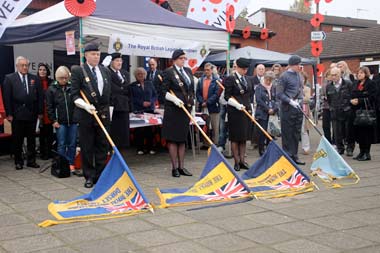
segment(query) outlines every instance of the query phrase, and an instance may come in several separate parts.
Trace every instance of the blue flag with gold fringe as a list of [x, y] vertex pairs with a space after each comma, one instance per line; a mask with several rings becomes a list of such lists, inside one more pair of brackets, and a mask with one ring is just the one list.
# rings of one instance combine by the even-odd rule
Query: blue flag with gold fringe
[[303, 173], [303, 172], [274, 141], [271, 141], [268, 146], [266, 151], [263, 156], [252, 165], [251, 168], [242, 175], [243, 180], [249, 187], [255, 197], [260, 198], [258, 197], [270, 198], [290, 196], [314, 190], [314, 186], [307, 175]]
[[125, 216], [148, 211], [152, 211], [152, 208], [144, 194], [117, 148], [114, 146], [114, 153], [101, 175], [93, 190], [89, 193], [68, 201], [55, 201], [49, 204], [48, 209], [53, 216], [58, 220], [46, 220], [38, 225], [42, 227], [58, 224], [93, 220], [106, 219]]
[[[347, 163], [342, 157], [328, 141], [323, 135], [318, 147], [313, 157], [313, 162], [311, 166], [312, 174], [314, 176], [318, 176], [327, 186], [334, 187], [339, 187], [343, 185], [356, 184], [360, 179], [358, 175], [354, 171]], [[353, 182], [342, 182], [341, 180], [338, 184], [338, 180], [345, 179], [349, 178], [356, 180]]]
[[217, 149], [215, 145], [211, 145], [211, 151], [205, 166], [201, 174], [199, 181], [189, 188], [157, 189], [156, 192], [161, 201], [161, 207], [164, 207], [197, 204], [230, 201], [251, 197], [249, 188], [248, 187], [235, 172], [223, 156]]

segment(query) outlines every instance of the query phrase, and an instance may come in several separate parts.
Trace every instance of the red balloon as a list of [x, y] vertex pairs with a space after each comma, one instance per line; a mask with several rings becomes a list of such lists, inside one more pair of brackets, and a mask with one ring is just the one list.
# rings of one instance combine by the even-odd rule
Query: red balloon
[[85, 17], [90, 15], [94, 12], [96, 8], [96, 2], [95, 4], [94, 0], [65, 0], [64, 3], [65, 7], [69, 13], [70, 13], [75, 16], [80, 17]]
[[244, 39], [248, 39], [251, 35], [250, 27], [248, 26], [247, 26], [243, 29], [242, 34], [243, 32], [243, 37]]
[[321, 25], [320, 24], [324, 21], [324, 16], [322, 14], [318, 13], [316, 13], [310, 21], [310, 22], [313, 27], [317, 27]]
[[236, 22], [234, 18], [234, 14], [235, 10], [233, 5], [227, 4], [226, 11], [226, 30], [230, 33], [232, 33], [234, 31]]
[[260, 38], [263, 40], [264, 40], [268, 39], [269, 35], [268, 33], [268, 29], [267, 28], [263, 28], [262, 27], [261, 32]]
[[325, 69], [323, 64], [317, 64], [317, 75], [319, 76], [323, 73]]

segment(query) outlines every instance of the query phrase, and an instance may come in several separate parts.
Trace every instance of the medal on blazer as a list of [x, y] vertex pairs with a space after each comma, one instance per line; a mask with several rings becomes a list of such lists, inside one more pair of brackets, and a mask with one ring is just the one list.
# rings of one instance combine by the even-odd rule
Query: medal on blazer
[[236, 79], [235, 80], [240, 90], [240, 94], [244, 94], [245, 92], [240, 83], [239, 79], [234, 78]]
[[90, 81], [90, 80], [88, 76], [86, 78], [85, 76], [85, 80], [88, 84]]
[[175, 77], [177, 81], [178, 82], [180, 87], [182, 87], [184, 85], [182, 81], [180, 80], [179, 75], [175, 73]]

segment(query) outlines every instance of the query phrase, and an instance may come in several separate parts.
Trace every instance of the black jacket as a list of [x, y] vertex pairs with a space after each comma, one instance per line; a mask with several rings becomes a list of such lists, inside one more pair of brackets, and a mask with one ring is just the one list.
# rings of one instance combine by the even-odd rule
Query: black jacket
[[364, 83], [364, 88], [362, 91], [358, 90], [359, 81], [356, 81], [354, 86], [353, 87], [351, 95], [351, 99], [357, 98], [359, 102], [357, 106], [351, 105], [354, 110], [361, 109], [365, 109], [365, 101], [368, 109], [375, 109], [377, 91], [375, 83], [371, 80], [370, 79], [366, 79]]
[[47, 90], [46, 95], [47, 109], [49, 120], [56, 122], [60, 124], [72, 124], [76, 123], [73, 118], [73, 114], [75, 106], [72, 97], [72, 90], [70, 85], [64, 86], [60, 86], [55, 80]]
[[[155, 105], [155, 101], [157, 100], [157, 96], [156, 91], [151, 81], [145, 81], [144, 84], [144, 88], [143, 90], [141, 85], [137, 80], [129, 85], [130, 93], [131, 94], [132, 108], [133, 112], [137, 112], [138, 113], [143, 112], [147, 112], [151, 113], [154, 111]], [[144, 107], [143, 104], [145, 102], [149, 102], [151, 103], [150, 107]]]
[[153, 78], [151, 78], [151, 71], [150, 69], [147, 73], [147, 77], [146, 80], [148, 80], [152, 82], [156, 91], [157, 95], [157, 98], [160, 104], [160, 105], [164, 105], [165, 101], [165, 97], [164, 90], [162, 85], [162, 81], [163, 75], [162, 71], [158, 70], [155, 71]]
[[351, 102], [350, 104], [351, 94], [353, 86], [351, 81], [345, 79], [341, 79], [342, 81], [340, 88], [337, 90], [334, 85], [331, 81], [326, 87], [326, 94], [331, 114], [331, 119], [337, 120], [336, 119], [342, 120], [346, 119], [347, 113], [350, 113], [351, 109]]
[[270, 108], [271, 109], [276, 113], [278, 112], [278, 106], [276, 102], [275, 88], [272, 84], [271, 91], [271, 98], [270, 100], [269, 95], [267, 89], [261, 84], [260, 84], [256, 87], [255, 92], [255, 96], [257, 105], [255, 113], [255, 118], [264, 120], [268, 120], [269, 116], [268, 112]]
[[27, 74], [28, 84], [28, 95], [25, 91], [20, 76], [17, 72], [10, 74], [6, 75], [4, 80], [3, 87], [3, 98], [5, 110], [7, 116], [13, 116], [14, 120], [23, 120], [32, 121], [37, 120], [37, 115], [42, 115], [43, 111], [43, 93], [40, 82], [37, 76], [31, 74]]
[[130, 96], [129, 89], [128, 87], [130, 82], [129, 79], [129, 73], [125, 70], [121, 69], [120, 72], [124, 80], [124, 82], [122, 82], [118, 75], [115, 71], [110, 68], [111, 78], [111, 103], [114, 107], [114, 111], [127, 112], [131, 111], [130, 110]]
[[[98, 90], [96, 81], [94, 79], [91, 71], [86, 62], [83, 66], [87, 72], [90, 81], [89, 84], [86, 80], [81, 67], [79, 66], [73, 66], [72, 69], [71, 81], [72, 83], [72, 97], [74, 102], [77, 98], [82, 98], [80, 91], [82, 90], [90, 103], [94, 105], [102, 122], [109, 124], [110, 122], [110, 114], [109, 110], [111, 95], [111, 75], [109, 70], [102, 65], [98, 65], [102, 75], [104, 83], [102, 97]], [[74, 119], [81, 124], [97, 124], [93, 116], [81, 108], [75, 107], [74, 112]], [[95, 91], [96, 97], [91, 96], [91, 90]]]
[[[228, 101], [230, 97], [234, 97], [237, 101], [245, 106], [247, 111], [251, 112], [251, 105], [249, 105], [253, 102], [254, 88], [253, 83], [246, 79], [247, 81], [247, 87], [243, 86], [243, 85], [238, 77], [236, 73], [232, 75], [227, 77], [224, 82], [225, 90], [225, 100]], [[239, 88], [242, 87], [242, 92]], [[239, 86], [240, 83], [240, 87]]]

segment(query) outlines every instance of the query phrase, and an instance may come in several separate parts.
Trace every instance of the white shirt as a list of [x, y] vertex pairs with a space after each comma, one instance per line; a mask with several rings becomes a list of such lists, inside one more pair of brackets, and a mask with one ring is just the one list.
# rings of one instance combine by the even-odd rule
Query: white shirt
[[26, 74], [24, 75], [19, 72], [18, 72], [22, 85], [23, 83], [23, 76], [25, 76], [26, 88], [26, 93], [29, 94], [28, 75]]
[[[104, 84], [102, 75], [100, 70], [98, 66], [99, 65], [95, 66], [95, 72], [97, 77], [97, 82], [98, 90], [101, 97], [103, 93]], [[94, 71], [92, 70], [94, 67], [90, 65], [87, 63], [91, 71]]]

